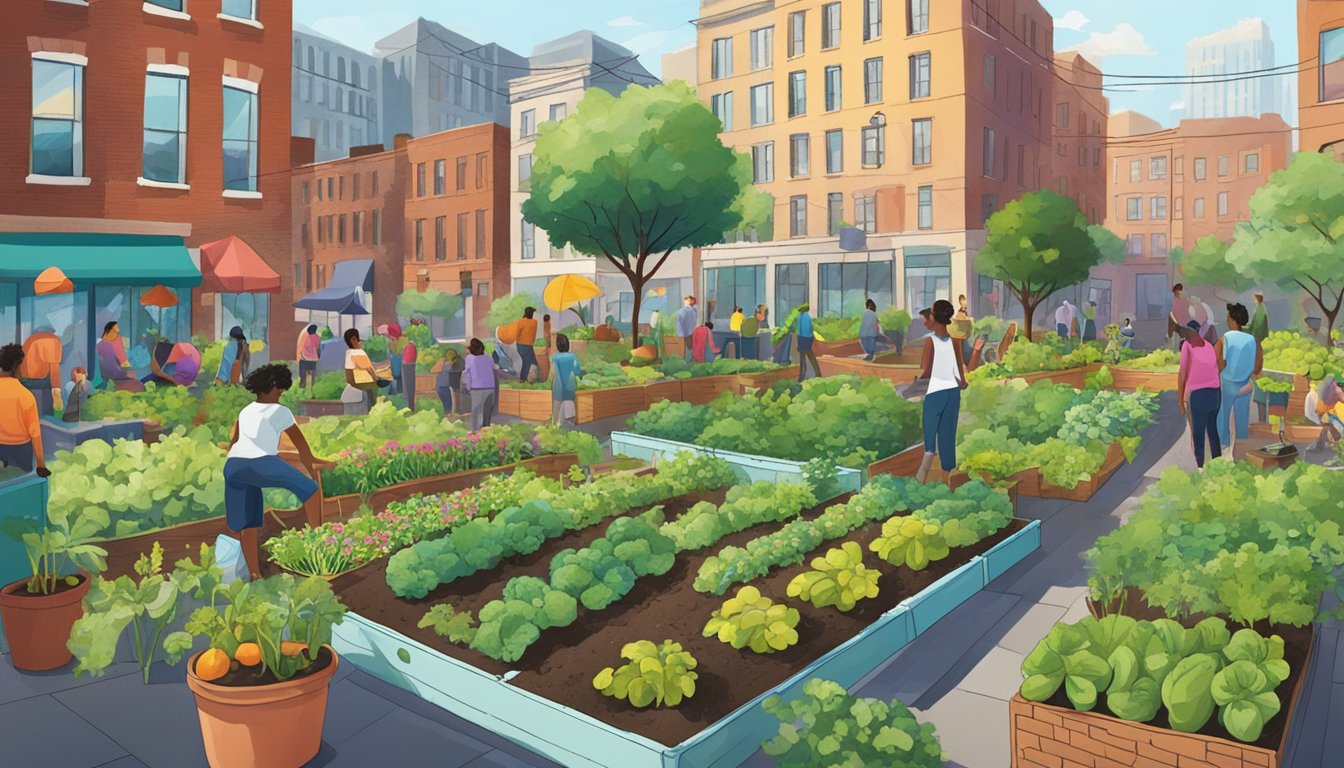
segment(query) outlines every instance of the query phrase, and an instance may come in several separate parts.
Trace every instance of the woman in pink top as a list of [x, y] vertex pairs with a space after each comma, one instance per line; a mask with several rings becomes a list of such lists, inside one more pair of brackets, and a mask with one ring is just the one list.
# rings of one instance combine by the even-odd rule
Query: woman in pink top
[[1194, 453], [1197, 465], [1202, 469], [1205, 459], [1205, 440], [1207, 439], [1210, 455], [1215, 459], [1221, 457], [1221, 442], [1217, 427], [1217, 414], [1221, 404], [1221, 383], [1218, 363], [1214, 346], [1205, 340], [1198, 331], [1187, 326], [1177, 326], [1176, 330], [1183, 339], [1180, 349], [1180, 364], [1178, 378], [1178, 405], [1182, 413], [1187, 415], [1191, 426]]
[[315, 382], [320, 354], [321, 339], [316, 324], [310, 324], [300, 333], [296, 351], [299, 368], [299, 384], [301, 388], [311, 386]]

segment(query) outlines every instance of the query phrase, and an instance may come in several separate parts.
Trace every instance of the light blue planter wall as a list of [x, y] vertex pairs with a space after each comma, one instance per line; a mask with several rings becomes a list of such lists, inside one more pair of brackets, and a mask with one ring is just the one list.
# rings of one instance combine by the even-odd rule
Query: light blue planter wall
[[97, 439], [111, 443], [117, 439], [139, 440], [143, 438], [144, 421], [83, 421], [69, 424], [44, 417], [41, 423], [45, 458], [50, 461], [60, 450], [72, 450], [83, 442]]
[[777, 720], [763, 711], [761, 703], [771, 695], [795, 696], [807, 680], [820, 676], [851, 687], [1001, 573], [1040, 547], [1040, 521], [1034, 522], [889, 611], [861, 633], [799, 671], [796, 675], [747, 703], [680, 745], [671, 748], [603, 723], [587, 715], [528, 692], [353, 613], [335, 628], [333, 644], [346, 662], [568, 767], [579, 768], [728, 768], [739, 765], [777, 731]]
[[[691, 452], [723, 459], [733, 466], [740, 480], [751, 482], [762, 480], [772, 482], [803, 481], [803, 463], [729, 451], [707, 448], [691, 444], [649, 437], [627, 432], [612, 432], [611, 437], [612, 455], [622, 455], [652, 463], [668, 459], [682, 452]], [[841, 494], [860, 490], [863, 481], [862, 472], [858, 470], [838, 467], [838, 481]]]

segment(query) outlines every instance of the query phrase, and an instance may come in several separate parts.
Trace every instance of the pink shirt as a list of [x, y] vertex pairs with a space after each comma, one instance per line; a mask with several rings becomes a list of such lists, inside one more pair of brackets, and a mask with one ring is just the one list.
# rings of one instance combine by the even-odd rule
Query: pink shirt
[[1183, 342], [1181, 346], [1180, 359], [1181, 369], [1187, 372], [1186, 392], [1202, 389], [1216, 389], [1220, 387], [1220, 379], [1216, 356], [1213, 344], [1207, 342], [1197, 348], [1192, 348], [1188, 342]]

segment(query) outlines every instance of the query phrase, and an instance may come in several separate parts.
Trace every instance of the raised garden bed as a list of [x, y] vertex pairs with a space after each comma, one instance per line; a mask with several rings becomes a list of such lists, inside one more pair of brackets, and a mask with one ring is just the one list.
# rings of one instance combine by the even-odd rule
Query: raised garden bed
[[1160, 371], [1131, 369], [1115, 366], [1110, 366], [1109, 370], [1112, 376], [1114, 389], [1126, 391], [1136, 391], [1141, 389], [1150, 392], [1157, 392], [1165, 390], [1176, 390], [1178, 373], [1174, 371]]
[[657, 381], [644, 385], [644, 408], [650, 407], [654, 404], [665, 400], [678, 401], [682, 396], [682, 382], [673, 380], [667, 381]]
[[[1323, 427], [1317, 424], [1290, 424], [1284, 425], [1283, 432], [1285, 440], [1291, 443], [1307, 443], [1315, 441], [1320, 437]], [[1258, 437], [1271, 438], [1277, 440], [1279, 432], [1277, 428], [1267, 423], [1254, 423], [1249, 425], [1249, 434]]]
[[795, 367], [787, 366], [775, 370], [749, 374], [737, 374], [738, 394], [743, 395], [747, 394], [749, 390], [761, 391], [766, 389], [776, 382], [796, 379], [797, 373]]
[[339, 400], [305, 400], [300, 403], [303, 416], [310, 418], [316, 418], [326, 416], [339, 416], [344, 414], [344, 404]]
[[48, 418], [44, 418], [40, 420], [45, 458], [52, 459], [57, 452], [63, 450], [72, 450], [80, 444], [92, 440], [102, 440], [110, 443], [118, 439], [135, 440], [144, 439], [146, 422], [142, 420], [102, 421], [85, 421], [69, 423]]
[[814, 341], [814, 351], [819, 358], [826, 355], [840, 357], [845, 357], [863, 354], [862, 346], [858, 338], [833, 341]]
[[731, 375], [719, 375], [685, 379], [680, 381], [681, 387], [681, 401], [699, 405], [710, 403], [725, 391], [738, 392], [737, 374]]
[[1111, 477], [1125, 462], [1124, 452], [1116, 442], [1108, 446], [1106, 457], [1101, 467], [1087, 480], [1082, 481], [1072, 489], [1062, 487], [1049, 482], [1040, 476], [1039, 469], [1034, 468], [1018, 473], [1019, 481], [1016, 487], [1020, 495], [1032, 497], [1060, 499], [1083, 502], [1089, 500]]
[[1072, 368], [1056, 371], [1040, 371], [1022, 374], [1015, 374], [1010, 377], [1020, 379], [1030, 384], [1038, 381], [1047, 380], [1057, 384], [1065, 384], [1080, 389], [1084, 387], [1087, 374], [1094, 373], [1100, 370], [1101, 364], [1093, 364], [1085, 366]]
[[860, 357], [840, 357], [827, 355], [819, 358], [818, 362], [823, 376], [855, 374], [882, 378], [897, 386], [903, 386], [912, 382], [919, 376], [921, 370], [918, 365], [896, 364], [864, 360]]
[[867, 470], [869, 477], [884, 474], [907, 477], [914, 477], [922, 461], [924, 450], [924, 445], [920, 443], [896, 454], [869, 464]]
[[527, 421], [538, 422], [550, 421], [552, 414], [552, 394], [550, 389], [529, 389], [506, 387], [500, 387], [498, 409], [501, 414], [511, 415]]
[[[551, 556], [564, 548], [580, 547], [600, 533], [590, 528], [547, 542], [539, 552], [435, 590], [429, 600], [412, 602], [392, 600], [380, 567], [361, 572], [359, 581], [337, 587], [352, 611], [335, 631], [334, 644], [345, 661], [565, 765], [580, 768], [705, 768], [740, 764], [778, 729], [778, 721], [763, 711], [760, 703], [771, 694], [796, 695], [805, 680], [820, 676], [851, 686], [938, 620], [1039, 546], [1039, 522], [1014, 521], [1008, 528], [918, 572], [878, 562], [880, 593], [846, 614], [793, 601], [802, 614], [799, 644], [771, 655], [745, 654], [700, 633], [709, 615], [723, 601], [691, 589], [694, 574], [714, 550], [682, 554], [669, 573], [641, 580], [623, 601], [603, 611], [584, 614], [569, 628], [549, 630], [513, 665], [493, 661], [469, 649], [447, 643], [415, 625], [431, 602], [449, 601], [459, 609], [473, 610], [498, 597], [510, 576], [544, 574]], [[636, 710], [593, 691], [592, 674], [613, 660], [621, 644], [648, 636], [682, 642], [699, 660], [698, 694], [675, 709]], [[782, 595], [789, 580], [805, 565], [781, 570], [757, 582], [765, 594]], [[740, 545], [778, 524], [768, 524], [727, 536], [718, 545]], [[880, 531], [881, 523], [872, 523], [843, 539], [867, 544]], [[670, 517], [687, 507], [688, 498], [665, 505]]]

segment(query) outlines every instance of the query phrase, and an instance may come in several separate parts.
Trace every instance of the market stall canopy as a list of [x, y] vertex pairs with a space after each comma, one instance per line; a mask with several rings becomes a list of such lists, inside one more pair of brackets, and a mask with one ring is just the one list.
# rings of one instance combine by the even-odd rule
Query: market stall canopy
[[332, 277], [328, 285], [324, 288], [306, 295], [293, 304], [294, 308], [316, 311], [332, 312], [345, 315], [366, 315], [370, 313], [364, 304], [364, 292], [374, 290], [373, 260], [362, 259], [339, 262], [334, 265]]
[[281, 284], [280, 276], [241, 238], [232, 236], [201, 246], [202, 291], [217, 293], [279, 293]]
[[141, 285], [152, 282], [177, 287], [192, 287], [201, 283], [201, 273], [192, 260], [181, 237], [167, 236], [76, 233], [26, 233], [0, 232], [0, 280], [35, 280], [45, 269], [56, 267], [70, 280], [81, 285]]
[[584, 277], [577, 275], [563, 275], [552, 279], [543, 292], [543, 301], [549, 308], [558, 312], [600, 295], [602, 291], [596, 284]]
[[163, 285], [157, 285], [141, 295], [140, 302], [142, 305], [162, 308], [176, 306], [179, 300], [176, 294]]
[[41, 272], [34, 281], [34, 295], [52, 295], [69, 293], [73, 292], [73, 283], [58, 267], [49, 267]]

